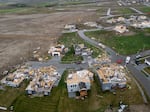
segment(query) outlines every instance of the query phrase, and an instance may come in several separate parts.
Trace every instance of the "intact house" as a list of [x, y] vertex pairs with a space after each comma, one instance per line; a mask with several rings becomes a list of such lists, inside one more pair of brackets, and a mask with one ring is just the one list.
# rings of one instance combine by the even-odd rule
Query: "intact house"
[[63, 45], [56, 45], [58, 46], [53, 46], [49, 49], [48, 54], [50, 54], [52, 56], [62, 56], [60, 55], [64, 52], [65, 46]]
[[12, 87], [19, 87], [21, 84], [26, 78], [28, 74], [29, 70], [29, 69], [24, 68], [24, 66], [22, 66], [22, 67], [18, 69], [14, 72], [13, 73], [9, 73], [8, 75], [1, 80], [1, 84], [2, 84]]
[[115, 31], [120, 33], [124, 33], [129, 31], [126, 26], [122, 25], [117, 25], [114, 29]]
[[145, 59], [145, 63], [150, 66], [150, 57]]
[[126, 73], [124, 67], [120, 65], [114, 64], [110, 64], [102, 66], [97, 69], [96, 70], [101, 86], [102, 90], [104, 91], [108, 90], [110, 91], [115, 88], [117, 87], [118, 88], [122, 88], [126, 87], [127, 80], [126, 77]]
[[87, 96], [87, 94], [88, 96], [87, 91], [90, 90], [91, 86], [91, 81], [93, 81], [93, 73], [87, 70], [80, 70], [82, 71], [77, 71], [74, 73], [69, 74], [66, 81], [67, 85], [68, 95], [70, 97], [74, 97], [76, 96], [76, 92], [79, 92], [81, 97]]
[[27, 94], [30, 95], [46, 95], [44, 96], [50, 95], [50, 93], [53, 87], [58, 85], [59, 82], [61, 77], [59, 73], [56, 70], [56, 68], [52, 66], [47, 66], [49, 67], [42, 67], [38, 69], [32, 70], [29, 75], [31, 76], [29, 77], [33, 77], [30, 79], [32, 79], [26, 89], [25, 89]]

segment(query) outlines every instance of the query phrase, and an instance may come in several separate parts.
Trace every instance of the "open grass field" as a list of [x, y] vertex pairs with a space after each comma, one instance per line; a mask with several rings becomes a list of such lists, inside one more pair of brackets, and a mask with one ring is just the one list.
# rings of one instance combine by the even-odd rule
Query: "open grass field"
[[145, 30], [144, 28], [144, 32], [150, 34], [150, 28], [146, 28]]
[[[58, 86], [58, 87], [53, 88], [51, 95], [46, 97], [32, 98], [23, 94], [22, 94], [17, 98], [13, 104], [14, 106], [14, 111], [17, 112], [102, 112], [111, 104], [114, 106], [112, 107], [117, 107], [120, 100], [121, 100], [125, 103], [130, 105], [135, 104], [139, 104], [143, 103], [142, 98], [134, 82], [130, 80], [129, 81], [128, 83], [131, 87], [131, 89], [119, 90], [116, 91], [116, 95], [111, 94], [113, 93], [107, 92], [103, 93], [101, 90], [97, 77], [95, 75], [95, 80], [92, 84], [91, 91], [88, 92], [89, 95], [87, 99], [83, 100], [77, 100], [73, 98], [68, 98], [67, 90], [65, 80], [68, 73], [69, 72], [65, 71], [61, 80]], [[132, 97], [131, 95], [132, 93]]]
[[150, 67], [146, 67], [148, 68], [144, 68], [144, 72], [145, 70], [149, 75], [150, 77]]
[[[78, 44], [83, 44], [87, 47], [92, 49], [93, 51], [93, 57], [97, 57], [101, 52], [99, 49], [91, 45], [80, 38], [77, 33], [66, 33], [64, 34], [59, 38], [58, 43], [64, 44], [66, 47], [71, 48], [71, 46]], [[73, 54], [71, 55], [69, 56], [71, 57], [67, 56], [65, 57], [65, 61], [77, 61], [79, 59], [83, 60], [81, 58], [81, 57], [74, 56]]]
[[145, 7], [147, 6], [139, 8], [139, 10], [146, 13], [150, 13], [150, 7]]
[[6, 14], [7, 13], [8, 14], [21, 12], [26, 9], [24, 8], [15, 8], [11, 9], [0, 9], [0, 14]]
[[133, 35], [127, 36], [116, 35], [115, 32], [111, 31], [96, 31], [92, 32], [88, 32], [84, 33], [89, 37], [93, 37], [97, 39], [96, 40], [105, 44], [113, 49], [117, 52], [124, 55], [134, 54], [139, 51], [150, 49], [150, 39], [148, 35], [144, 35], [146, 34], [140, 32]]
[[134, 13], [132, 10], [127, 7], [113, 7], [112, 11], [114, 15], [115, 14], [119, 14], [123, 15], [130, 14]]

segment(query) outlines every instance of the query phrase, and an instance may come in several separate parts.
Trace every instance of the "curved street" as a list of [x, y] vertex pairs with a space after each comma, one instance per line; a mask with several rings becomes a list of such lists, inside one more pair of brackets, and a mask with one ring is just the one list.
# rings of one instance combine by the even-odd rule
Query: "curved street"
[[[149, 98], [150, 98], [150, 80], [148, 80], [144, 74], [145, 73], [143, 73], [137, 69], [136, 68], [134, 64], [133, 63], [135, 62], [133, 62], [136, 55], [131, 55], [131, 63], [130, 63], [126, 65], [125, 64], [124, 62], [123, 65], [125, 65], [135, 78], [142, 86], [144, 89]], [[112, 62], [116, 62], [117, 59], [120, 59], [125, 60], [126, 57], [121, 55], [117, 55], [116, 52], [107, 46], [106, 45], [105, 51], [108, 52], [108, 53], [111, 57]], [[81, 30], [79, 32], [78, 30], [78, 35], [83, 39], [89, 43], [101, 49], [99, 45], [98, 45], [99, 43], [91, 39], [84, 34], [85, 31]], [[141, 87], [139, 87], [141, 85], [137, 85], [138, 87], [141, 92], [142, 95], [145, 102], [146, 104], [147, 102], [147, 101], [143, 91], [142, 92]], [[143, 56], [146, 54], [150, 54], [150, 50], [142, 52], [141, 51], [140, 55]], [[86, 31], [88, 31], [87, 29]]]

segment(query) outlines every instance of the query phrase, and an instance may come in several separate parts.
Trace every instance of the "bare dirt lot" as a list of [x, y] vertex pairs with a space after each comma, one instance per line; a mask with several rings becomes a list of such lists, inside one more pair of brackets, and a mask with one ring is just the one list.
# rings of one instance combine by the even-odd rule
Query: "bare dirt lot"
[[21, 15], [0, 15], [0, 64], [0, 68], [1, 72], [5, 69], [3, 68], [8, 68], [9, 66], [14, 65], [21, 62], [22, 59], [26, 59], [31, 56], [31, 54], [36, 47], [40, 46], [41, 48], [41, 52], [46, 52], [46, 51], [49, 47], [51, 45], [56, 42], [56, 40], [61, 34], [61, 32], [65, 24], [69, 24], [79, 22], [85, 20], [89, 20], [94, 19], [92, 18], [96, 16], [94, 12], [87, 12], [79, 11], [77, 12], [58, 12], [47, 14], [41, 14]]

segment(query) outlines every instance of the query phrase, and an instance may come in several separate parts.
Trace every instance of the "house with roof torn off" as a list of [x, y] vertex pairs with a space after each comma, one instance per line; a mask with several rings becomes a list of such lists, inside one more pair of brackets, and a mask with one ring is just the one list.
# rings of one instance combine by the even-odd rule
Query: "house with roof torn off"
[[26, 89], [26, 93], [29, 95], [33, 95], [35, 96], [42, 95], [46, 95], [44, 96], [50, 95], [50, 94], [52, 87], [57, 86], [61, 78], [60, 74], [56, 71], [56, 68], [52, 66], [47, 66], [49, 67], [42, 67], [31, 71], [33, 72], [30, 72], [30, 77], [33, 77], [30, 79], [32, 79]]
[[150, 21], [143, 21], [141, 22], [137, 22], [130, 25], [136, 28], [150, 28]]
[[28, 74], [28, 73], [30, 69], [25, 66], [22, 66], [14, 72], [12, 73], [10, 73], [5, 77], [1, 80], [1, 84], [2, 84], [12, 87], [19, 87], [23, 81], [27, 78]]
[[91, 81], [93, 81], [93, 73], [88, 70], [80, 70], [82, 71], [77, 71], [74, 73], [69, 74], [66, 81], [67, 85], [68, 95], [70, 97], [74, 97], [76, 96], [76, 92], [79, 92], [81, 97], [87, 96], [87, 91], [90, 90], [91, 86]]
[[108, 90], [112, 90], [112, 89], [117, 87], [118, 88], [122, 88], [126, 87], [127, 80], [126, 77], [126, 73], [124, 67], [120, 65], [114, 64], [107, 64], [109, 65], [105, 65], [100, 67], [96, 70], [97, 74], [98, 77], [101, 85], [102, 90], [104, 91]]
[[54, 46], [50, 47], [49, 52], [48, 50], [48, 54], [50, 54], [52, 56], [60, 56], [63, 52], [65, 48], [65, 46], [63, 45], [56, 45], [58, 46]]
[[120, 33], [124, 33], [129, 31], [126, 26], [122, 25], [118, 25], [113, 29], [117, 32]]

